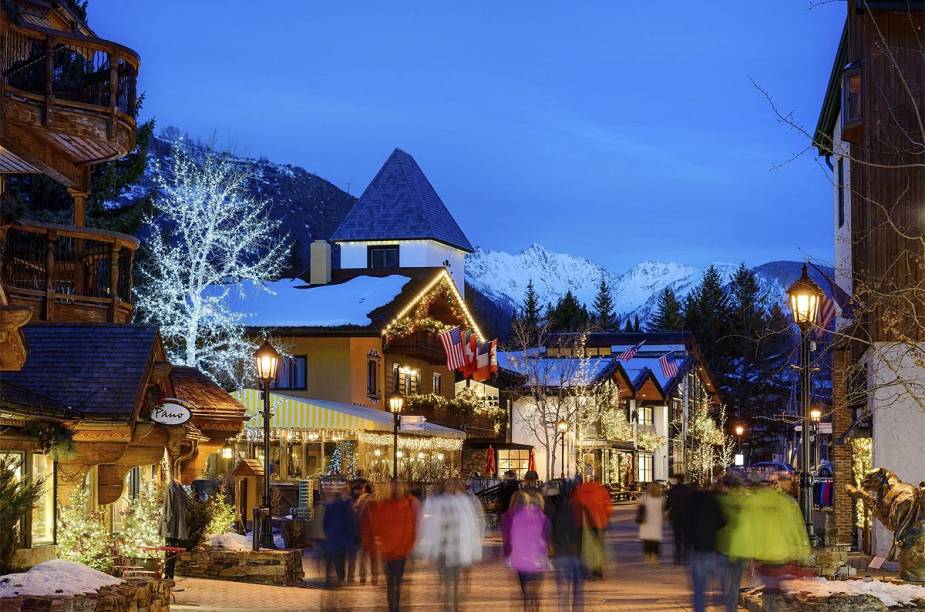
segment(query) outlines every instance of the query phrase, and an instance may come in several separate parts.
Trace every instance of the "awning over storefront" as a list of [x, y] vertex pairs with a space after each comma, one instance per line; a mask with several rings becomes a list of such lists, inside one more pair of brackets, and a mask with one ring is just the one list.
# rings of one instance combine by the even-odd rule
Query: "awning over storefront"
[[[271, 392], [270, 401], [272, 413], [270, 427], [274, 429], [303, 430], [326, 430], [373, 431], [391, 432], [393, 427], [393, 418], [390, 412], [338, 402], [293, 396]], [[263, 407], [262, 392], [255, 389], [244, 389], [231, 393], [246, 407], [246, 413], [250, 418], [246, 425], [246, 429], [259, 429], [263, 427], [262, 411]], [[402, 430], [402, 434], [412, 434], [465, 439], [465, 432], [431, 423], [424, 422], [421, 430], [411, 431]]]

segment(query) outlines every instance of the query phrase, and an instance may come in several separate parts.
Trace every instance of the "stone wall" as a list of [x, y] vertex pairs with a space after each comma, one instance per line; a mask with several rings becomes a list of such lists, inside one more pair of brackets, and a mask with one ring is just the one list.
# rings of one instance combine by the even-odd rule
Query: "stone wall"
[[302, 584], [304, 577], [300, 550], [231, 551], [218, 549], [198, 548], [190, 552], [182, 553], [179, 557], [176, 569], [177, 574], [189, 577], [204, 578], [284, 586], [294, 586]]
[[73, 596], [12, 597], [0, 599], [0, 611], [7, 612], [169, 612], [172, 581], [166, 580], [128, 579], [124, 583], [104, 587], [97, 593]]

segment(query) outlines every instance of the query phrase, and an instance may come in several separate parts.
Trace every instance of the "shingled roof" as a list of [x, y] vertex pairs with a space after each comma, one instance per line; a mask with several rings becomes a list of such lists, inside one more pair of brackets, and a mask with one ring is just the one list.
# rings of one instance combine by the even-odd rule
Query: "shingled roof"
[[246, 418], [244, 406], [237, 400], [196, 368], [184, 366], [172, 366], [169, 375], [176, 397], [193, 405], [196, 415], [207, 415], [213, 417], [242, 420]]
[[412, 156], [397, 147], [383, 165], [375, 177], [332, 235], [331, 239], [336, 242], [388, 240], [431, 239], [468, 252], [474, 249]]
[[49, 324], [28, 325], [22, 329], [28, 348], [27, 361], [20, 372], [3, 372], [3, 381], [52, 400], [86, 417], [110, 420], [131, 421], [141, 400], [145, 378], [154, 356], [158, 336], [156, 327], [139, 325], [113, 324]]

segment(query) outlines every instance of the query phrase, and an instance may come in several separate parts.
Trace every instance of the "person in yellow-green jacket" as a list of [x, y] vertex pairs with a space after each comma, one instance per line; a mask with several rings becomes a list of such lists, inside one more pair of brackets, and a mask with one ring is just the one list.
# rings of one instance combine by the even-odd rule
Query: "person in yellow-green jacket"
[[744, 511], [749, 493], [741, 479], [733, 474], [728, 474], [723, 479], [717, 499], [727, 523], [717, 534], [718, 574], [723, 605], [726, 611], [737, 611], [743, 564], [748, 561], [750, 551], [747, 546], [752, 529], [749, 515]]

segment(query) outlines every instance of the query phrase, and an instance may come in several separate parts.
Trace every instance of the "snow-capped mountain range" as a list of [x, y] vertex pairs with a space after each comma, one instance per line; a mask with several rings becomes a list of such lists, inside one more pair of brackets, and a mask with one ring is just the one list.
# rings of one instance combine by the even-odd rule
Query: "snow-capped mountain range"
[[[554, 303], [569, 289], [582, 302], [590, 308], [597, 292], [600, 279], [604, 278], [611, 289], [617, 312], [623, 317], [636, 315], [643, 323], [653, 313], [660, 293], [669, 286], [681, 300], [700, 282], [704, 269], [677, 262], [644, 261], [621, 273], [614, 272], [584, 258], [568, 254], [552, 252], [536, 243], [516, 254], [480, 249], [466, 258], [466, 282], [507, 312], [522, 304], [528, 283], [532, 280], [541, 304]], [[760, 286], [771, 302], [785, 303], [785, 289], [800, 275], [801, 263], [794, 261], [774, 261], [754, 267]], [[728, 281], [738, 264], [714, 263]], [[827, 289], [828, 281], [813, 270], [813, 276], [820, 286]], [[823, 268], [827, 275], [832, 271]]]

